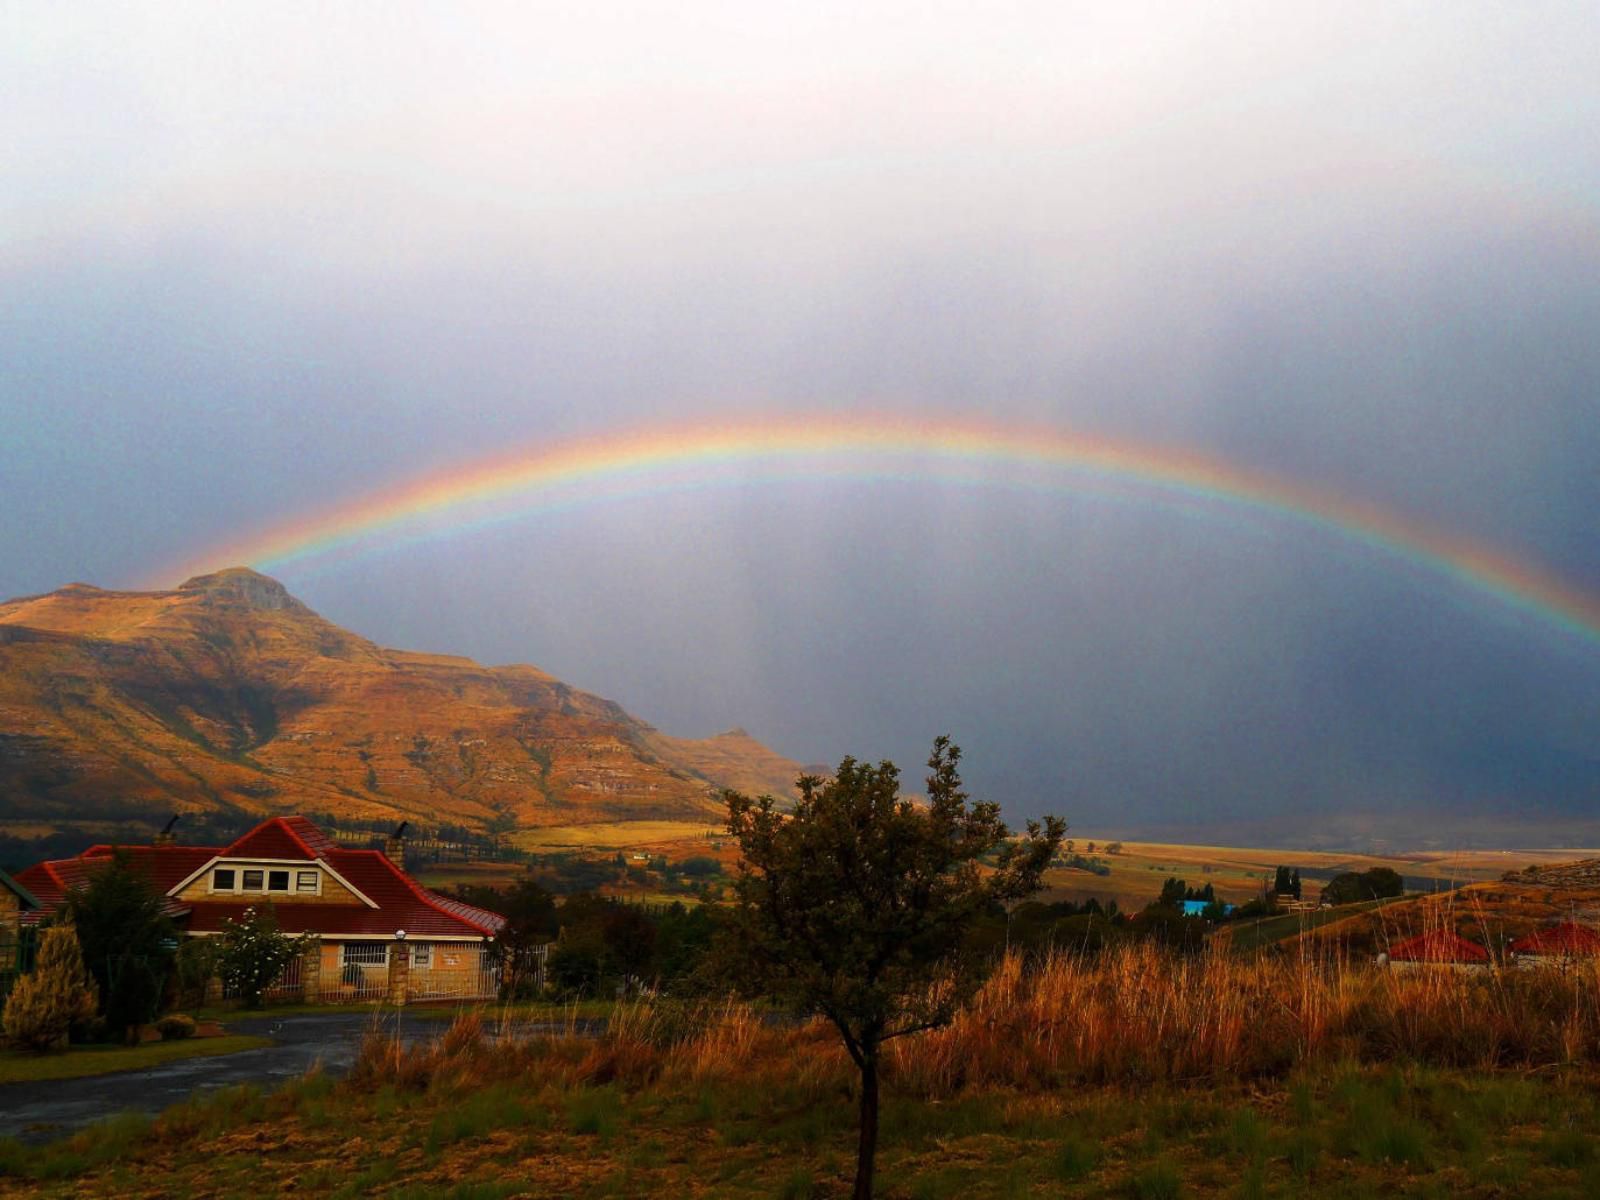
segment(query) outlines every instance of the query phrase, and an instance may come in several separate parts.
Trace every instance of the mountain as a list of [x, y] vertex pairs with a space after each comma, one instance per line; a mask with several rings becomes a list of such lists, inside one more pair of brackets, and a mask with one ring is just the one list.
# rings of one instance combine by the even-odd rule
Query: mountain
[[328, 813], [353, 821], [409, 818], [430, 824], [537, 826], [634, 818], [716, 820], [721, 786], [787, 795], [800, 768], [738, 729], [702, 741], [669, 737], [605, 699], [578, 690], [532, 666], [485, 667], [465, 658], [386, 649], [323, 619], [267, 576], [239, 567], [195, 578], [170, 591], [116, 592], [81, 584], [0, 604], [0, 818], [15, 826], [156, 819], [177, 811], [240, 819], [294, 811]]

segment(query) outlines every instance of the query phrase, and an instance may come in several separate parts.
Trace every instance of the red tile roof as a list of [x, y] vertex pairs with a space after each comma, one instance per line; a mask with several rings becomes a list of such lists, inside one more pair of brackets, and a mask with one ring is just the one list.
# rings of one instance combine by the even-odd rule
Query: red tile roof
[[1434, 930], [1394, 944], [1388, 951], [1390, 961], [1399, 962], [1447, 963], [1484, 963], [1490, 959], [1486, 948], [1448, 931]]
[[1600, 956], [1600, 934], [1588, 927], [1569, 921], [1545, 927], [1512, 942], [1510, 948], [1513, 953], [1534, 956]]
[[41, 912], [52, 910], [64, 899], [66, 885], [52, 862], [42, 862], [24, 869], [16, 875], [17, 881], [27, 887], [39, 902]]
[[335, 846], [323, 832], [303, 817], [283, 818], [269, 819], [243, 835], [219, 853], [225, 857], [310, 860], [320, 857]]
[[[300, 903], [277, 905], [275, 911], [281, 927], [292, 933], [308, 931], [332, 935], [357, 933], [390, 935], [403, 928], [409, 935], [479, 937], [496, 935], [505, 923], [502, 916], [435, 894], [420, 886], [379, 851], [340, 848], [314, 824], [302, 817], [270, 818], [225, 848], [170, 845], [120, 847], [94, 846], [76, 858], [34, 864], [16, 877], [40, 901], [42, 913], [58, 907], [69, 889], [81, 886], [120, 849], [137, 872], [167, 893], [216, 857], [321, 860], [376, 906]], [[188, 912], [187, 929], [193, 932], [216, 932], [224, 919], [237, 919], [247, 908], [269, 901], [230, 897], [225, 900], [195, 900], [184, 906], [169, 898], [168, 909], [173, 916]]]
[[[464, 937], [481, 938], [493, 935], [494, 929], [473, 927], [447, 914], [420, 904], [398, 909], [374, 909], [344, 904], [289, 903], [272, 906], [275, 918], [283, 931], [292, 934], [310, 932], [330, 937], [342, 935], [372, 935], [391, 937], [402, 928], [410, 940], [424, 940], [430, 937]], [[268, 905], [268, 900], [233, 900], [195, 903], [185, 927], [193, 933], [213, 933], [222, 930], [224, 921], [239, 920], [247, 910]]]
[[[33, 865], [18, 874], [17, 879], [31, 891], [41, 904], [37, 911], [25, 914], [25, 921], [36, 923], [60, 906], [69, 890], [85, 886], [92, 876], [107, 867], [120, 852], [134, 873], [145, 879], [158, 891], [166, 893], [215, 855], [218, 850], [208, 847], [153, 846], [117, 847], [99, 843], [75, 858], [50, 861]], [[187, 911], [186, 906], [169, 897], [164, 906], [168, 916], [178, 916]]]

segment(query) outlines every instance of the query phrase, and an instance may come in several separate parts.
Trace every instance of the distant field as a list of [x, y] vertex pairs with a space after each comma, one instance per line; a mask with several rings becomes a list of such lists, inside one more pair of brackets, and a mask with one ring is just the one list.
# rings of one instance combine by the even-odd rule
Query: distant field
[[1253, 921], [1243, 920], [1221, 926], [1217, 936], [1226, 939], [1227, 947], [1240, 951], [1247, 951], [1274, 944], [1389, 904], [1402, 903], [1402, 897], [1347, 905], [1301, 913], [1290, 913]]
[[[1509, 870], [1594, 856], [1600, 852], [1568, 849], [1554, 850], [1466, 851], [1452, 854], [1431, 852], [1388, 855], [1124, 841], [1121, 855], [1105, 855], [1103, 841], [1095, 839], [1096, 854], [1112, 869], [1110, 875], [1098, 876], [1082, 870], [1052, 870], [1045, 875], [1049, 900], [1115, 899], [1124, 907], [1141, 907], [1157, 896], [1166, 878], [1178, 876], [1197, 888], [1209, 883], [1225, 901], [1240, 903], [1255, 897], [1280, 864], [1301, 869], [1305, 898], [1316, 898], [1323, 882], [1337, 874], [1383, 866], [1399, 872], [1412, 888], [1443, 887], [1496, 879]], [[1087, 854], [1090, 838], [1074, 837], [1077, 852]]]
[[[1389, 855], [1127, 841], [1119, 855], [1106, 855], [1104, 841], [1093, 839], [1094, 852], [1111, 870], [1107, 876], [1076, 869], [1054, 869], [1046, 873], [1044, 900], [1114, 900], [1125, 909], [1142, 908], [1158, 895], [1165, 880], [1176, 875], [1197, 888], [1209, 883], [1226, 902], [1243, 903], [1257, 896], [1280, 864], [1300, 869], [1305, 897], [1314, 900], [1325, 881], [1340, 873], [1386, 865], [1402, 875], [1411, 889], [1426, 890], [1499, 879], [1506, 871], [1600, 855], [1600, 851], [1523, 849], [1506, 851], [1425, 852]], [[512, 837], [517, 848], [533, 854], [661, 854], [674, 861], [703, 854], [721, 859], [726, 870], [737, 860], [737, 846], [719, 826], [701, 821], [646, 820], [553, 826], [519, 831]], [[417, 872], [428, 885], [443, 887], [472, 882], [499, 887], [523, 874], [521, 865], [482, 862], [428, 865]], [[1091, 838], [1073, 837], [1075, 852], [1088, 855]]]
[[516, 847], [534, 852], [568, 849], [619, 849], [633, 847], [726, 838], [725, 830], [707, 822], [645, 820], [639, 821], [553, 826], [518, 831], [511, 837]]
[[451, 888], [464, 884], [502, 888], [522, 876], [524, 869], [521, 863], [476, 862], [427, 864], [416, 867], [412, 872], [425, 886], [433, 888]]

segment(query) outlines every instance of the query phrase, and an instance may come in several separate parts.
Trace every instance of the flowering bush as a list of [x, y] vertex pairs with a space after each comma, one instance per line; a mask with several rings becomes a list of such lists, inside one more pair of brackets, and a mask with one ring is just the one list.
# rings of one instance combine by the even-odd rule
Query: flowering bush
[[282, 932], [270, 905], [264, 910], [248, 908], [240, 920], [224, 920], [217, 957], [218, 973], [226, 988], [238, 995], [249, 1008], [259, 1007], [262, 994], [282, 973], [291, 960], [301, 953], [308, 940], [306, 934], [293, 939]]

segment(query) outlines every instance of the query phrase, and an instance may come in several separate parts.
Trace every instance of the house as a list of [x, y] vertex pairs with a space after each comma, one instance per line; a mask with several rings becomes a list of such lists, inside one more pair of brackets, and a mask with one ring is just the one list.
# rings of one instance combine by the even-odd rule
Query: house
[[1600, 934], [1588, 927], [1572, 921], [1565, 921], [1544, 927], [1511, 943], [1509, 949], [1519, 965], [1533, 965], [1600, 956]]
[[15, 944], [25, 914], [35, 912], [41, 907], [39, 901], [27, 888], [0, 868], [0, 947]]
[[312, 936], [307, 951], [290, 965], [271, 993], [276, 998], [323, 1002], [372, 999], [479, 998], [495, 995], [498, 982], [492, 959], [492, 941], [504, 925], [503, 917], [428, 891], [403, 871], [403, 825], [382, 850], [341, 848], [304, 816], [270, 818], [225, 847], [179, 846], [164, 833], [152, 846], [94, 845], [75, 858], [39, 863], [20, 873], [17, 879], [39, 902], [29, 917], [36, 922], [61, 904], [69, 890], [81, 886], [120, 855], [164, 896], [167, 911], [182, 932], [195, 937], [213, 937], [252, 908], [270, 905], [283, 932]]
[[1485, 969], [1491, 960], [1488, 951], [1482, 946], [1447, 930], [1430, 931], [1393, 944], [1385, 955], [1380, 955], [1379, 962], [1406, 968], [1426, 966], [1453, 967], [1459, 969]]
[[30, 890], [0, 869], [0, 998], [4, 998], [18, 974], [31, 968], [32, 944], [31, 938], [24, 936], [24, 921], [40, 909], [40, 903]]

